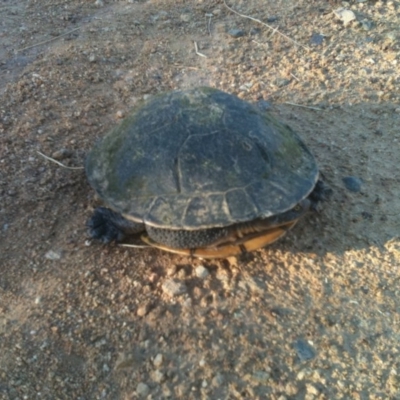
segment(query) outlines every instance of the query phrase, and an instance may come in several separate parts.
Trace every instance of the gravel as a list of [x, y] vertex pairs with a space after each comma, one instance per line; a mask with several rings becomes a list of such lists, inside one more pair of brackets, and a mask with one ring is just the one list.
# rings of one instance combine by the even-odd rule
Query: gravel
[[230, 29], [228, 32], [228, 34], [234, 38], [239, 38], [245, 35], [245, 33], [244, 31], [240, 29], [234, 28], [235, 29]]
[[[400, 262], [398, 164], [400, 82], [399, 1], [345, 2], [358, 18], [346, 26], [331, 12], [342, 4], [324, 1], [270, 2], [258, 0], [228, 3], [239, 12], [270, 24], [275, 30], [230, 12], [223, 3], [207, 0], [196, 2], [97, 1], [86, 2], [45, 0], [33, 2], [4, 2], [1, 7], [0, 130], [0, 335], [0, 397], [7, 399], [240, 399], [398, 399], [399, 391], [400, 296], [398, 286]], [[310, 213], [281, 240], [264, 249], [224, 260], [199, 260], [150, 248], [140, 249], [94, 243], [87, 247], [85, 221], [100, 202], [88, 185], [83, 170], [69, 170], [37, 155], [55, 156], [70, 166], [83, 166], [86, 152], [141, 100], [171, 89], [185, 88], [207, 84], [258, 104], [296, 130], [313, 152], [332, 194], [316, 213]], [[343, 177], [353, 177], [363, 183], [357, 195], [346, 188]], [[234, 27], [247, 34], [235, 40], [227, 32]], [[322, 44], [310, 45], [313, 32], [324, 35]], [[368, 31], [359, 23], [364, 21], [374, 22]], [[203, 57], [195, 53], [193, 41], [197, 42]]]

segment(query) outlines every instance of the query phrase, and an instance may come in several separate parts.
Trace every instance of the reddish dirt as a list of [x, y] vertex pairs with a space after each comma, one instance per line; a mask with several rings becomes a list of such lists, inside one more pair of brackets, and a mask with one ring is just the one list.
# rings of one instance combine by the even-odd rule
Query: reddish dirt
[[[105, 2], [97, 7], [94, 2], [55, 0], [15, 2], [5, 0], [0, 6], [0, 323], [0, 399], [280, 399], [400, 399], [399, 361], [400, 171], [399, 163], [400, 117], [400, 2], [396, 1], [342, 2], [358, 18], [345, 27], [331, 11], [343, 5], [336, 1], [238, 1], [228, 4], [238, 12], [264, 22], [273, 28], [234, 13], [218, 0]], [[155, 249], [129, 249], [113, 245], [87, 244], [85, 222], [98, 202], [81, 169], [66, 169], [42, 157], [38, 152], [53, 157], [69, 167], [82, 167], [86, 152], [142, 99], [163, 91], [202, 85], [214, 86], [250, 101], [266, 100], [271, 103], [271, 112], [296, 129], [315, 154], [326, 182], [334, 192], [318, 214], [308, 215], [286, 238], [260, 251], [227, 260], [204, 261], [163, 253]], [[187, 293], [171, 297], [162, 286], [171, 278], [184, 285]], [[341, 179], [350, 175], [362, 180], [360, 192], [349, 192]], [[244, 35], [234, 39], [228, 32], [232, 29], [242, 29]], [[199, 277], [199, 265], [207, 268], [208, 277]]]

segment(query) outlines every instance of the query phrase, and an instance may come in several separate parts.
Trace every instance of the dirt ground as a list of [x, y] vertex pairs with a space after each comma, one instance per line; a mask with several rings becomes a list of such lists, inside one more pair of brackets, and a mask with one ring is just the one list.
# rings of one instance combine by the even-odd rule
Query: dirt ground
[[[400, 234], [400, 151], [400, 1], [234, 0], [227, 4], [242, 15], [237, 15], [220, 0], [166, 1], [1, 0], [0, 5], [0, 381], [0, 399], [226, 399], [353, 399], [357, 400], [400, 399]], [[253, 102], [265, 101], [270, 111], [295, 128], [315, 154], [324, 178], [334, 193], [318, 213], [307, 216], [284, 239], [260, 251], [226, 260], [207, 261], [164, 253], [155, 249], [130, 249], [114, 245], [108, 246], [88, 242], [85, 222], [98, 202], [81, 169], [66, 169], [42, 157], [39, 152], [72, 167], [82, 168], [86, 151], [142, 99], [164, 91], [201, 85], [216, 87]], [[357, 19], [345, 25], [332, 11], [342, 7], [353, 11]], [[362, 186], [351, 192], [342, 181], [346, 176]], [[181, 293], [170, 292], [174, 282]]]

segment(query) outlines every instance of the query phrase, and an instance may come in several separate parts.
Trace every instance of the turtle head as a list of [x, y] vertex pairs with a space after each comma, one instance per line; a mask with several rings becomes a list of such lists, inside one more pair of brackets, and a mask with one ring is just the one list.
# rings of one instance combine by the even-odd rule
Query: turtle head
[[305, 215], [308, 211], [312, 210], [312, 202], [309, 198], [305, 198], [298, 203], [291, 209], [280, 215], [280, 218], [281, 222], [288, 221], [293, 221], [298, 219]]

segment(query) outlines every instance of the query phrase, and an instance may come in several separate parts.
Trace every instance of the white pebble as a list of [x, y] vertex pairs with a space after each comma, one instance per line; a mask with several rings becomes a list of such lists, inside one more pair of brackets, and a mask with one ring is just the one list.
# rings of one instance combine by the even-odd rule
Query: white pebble
[[163, 361], [163, 356], [160, 352], [159, 354], [157, 354], [153, 361], [153, 364], [157, 367], [161, 366], [161, 365]]
[[57, 260], [61, 259], [61, 254], [52, 250], [50, 250], [45, 254], [45, 258], [51, 260]]
[[152, 378], [155, 382], [160, 383], [164, 381], [165, 380], [165, 376], [164, 373], [158, 370], [155, 370], [152, 374]]
[[181, 14], [180, 17], [181, 21], [185, 22], [189, 22], [191, 19], [191, 18], [190, 14]]
[[305, 372], [302, 370], [298, 372], [297, 377], [296, 375], [297, 380], [303, 380], [305, 376]]
[[187, 288], [184, 282], [179, 281], [175, 279], [170, 279], [168, 280], [167, 280], [163, 283], [162, 288], [163, 292], [171, 296], [176, 296], [187, 292]]
[[203, 266], [197, 266], [195, 270], [196, 276], [203, 279], [207, 277], [209, 275], [209, 271]]

